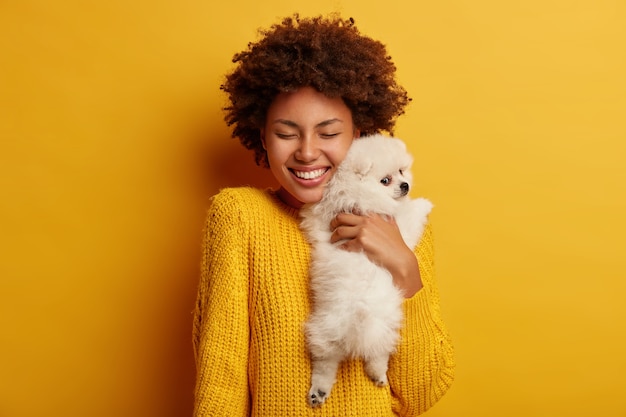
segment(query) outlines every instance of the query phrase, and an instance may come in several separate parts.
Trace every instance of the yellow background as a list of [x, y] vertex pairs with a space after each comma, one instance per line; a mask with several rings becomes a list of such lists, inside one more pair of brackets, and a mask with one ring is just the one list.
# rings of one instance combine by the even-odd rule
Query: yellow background
[[271, 185], [268, 173], [254, 166], [252, 156], [231, 139], [222, 118], [221, 77], [231, 66], [230, 58], [256, 36], [256, 31], [297, 10], [305, 15], [338, 11], [355, 18], [362, 31], [386, 43], [399, 68], [399, 77], [414, 99], [396, 132], [416, 155], [417, 192], [434, 200], [438, 271], [444, 315], [452, 333], [457, 353], [457, 379], [450, 391], [428, 416], [626, 416], [626, 161], [626, 4], [621, 0], [471, 0], [377, 2], [360, 0], [280, 1], [149, 1], [7, 0], [0, 2], [0, 416], [190, 416], [194, 375], [190, 332], [199, 260], [200, 231], [209, 196], [225, 185]]

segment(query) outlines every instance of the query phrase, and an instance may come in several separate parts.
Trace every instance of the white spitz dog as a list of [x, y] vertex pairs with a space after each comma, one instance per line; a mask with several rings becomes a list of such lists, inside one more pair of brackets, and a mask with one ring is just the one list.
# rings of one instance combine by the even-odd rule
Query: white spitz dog
[[305, 327], [306, 336], [312, 362], [312, 378], [307, 400], [311, 406], [318, 406], [326, 401], [335, 382], [339, 363], [346, 358], [363, 357], [366, 375], [378, 386], [386, 385], [389, 356], [395, 351], [403, 319], [402, 304], [404, 298], [401, 290], [394, 286], [391, 275], [387, 270], [371, 262], [364, 253], [349, 252], [338, 247], [342, 242], [330, 243], [332, 231], [330, 227], [331, 220], [342, 211], [362, 214], [375, 213], [394, 217], [406, 244], [413, 249], [419, 241], [432, 204], [424, 198], [410, 199], [408, 195], [412, 178], [410, 170], [413, 159], [400, 139], [374, 135], [355, 139], [346, 156], [329, 182], [320, 202], [303, 207], [301, 227], [312, 247], [310, 274], [310, 286], [313, 298], [313, 309]]

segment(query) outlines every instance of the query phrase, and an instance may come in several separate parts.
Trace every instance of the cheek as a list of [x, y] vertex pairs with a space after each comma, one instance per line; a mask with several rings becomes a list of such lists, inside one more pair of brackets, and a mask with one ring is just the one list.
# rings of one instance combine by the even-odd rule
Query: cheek
[[347, 154], [353, 139], [351, 137], [349, 140], [345, 140], [335, 143], [333, 147], [327, 151], [327, 154], [333, 163], [337, 165], [342, 162], [345, 158]]
[[271, 140], [268, 140], [265, 147], [267, 155], [268, 160], [270, 163], [274, 162], [274, 164], [279, 163], [285, 162], [288, 157], [291, 153], [290, 149], [285, 145], [289, 142], [279, 142]]

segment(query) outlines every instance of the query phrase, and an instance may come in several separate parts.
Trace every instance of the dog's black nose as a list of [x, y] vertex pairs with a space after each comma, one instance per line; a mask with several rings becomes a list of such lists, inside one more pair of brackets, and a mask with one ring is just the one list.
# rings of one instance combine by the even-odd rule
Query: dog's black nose
[[403, 196], [407, 194], [408, 194], [409, 190], [409, 184], [406, 182], [404, 182], [400, 184], [400, 188]]

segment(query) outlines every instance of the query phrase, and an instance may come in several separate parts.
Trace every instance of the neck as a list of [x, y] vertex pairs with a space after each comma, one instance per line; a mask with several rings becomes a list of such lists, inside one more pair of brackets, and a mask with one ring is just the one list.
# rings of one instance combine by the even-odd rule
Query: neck
[[301, 202], [292, 196], [288, 191], [281, 187], [276, 193], [276, 194], [281, 201], [292, 208], [299, 209], [305, 204]]

